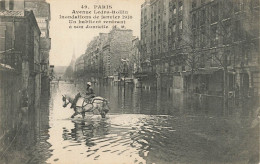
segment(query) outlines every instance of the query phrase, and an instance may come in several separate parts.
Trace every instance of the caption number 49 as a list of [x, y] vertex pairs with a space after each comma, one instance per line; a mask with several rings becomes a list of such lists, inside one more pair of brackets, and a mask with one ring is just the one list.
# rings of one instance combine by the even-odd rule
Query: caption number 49
[[88, 6], [86, 5], [82, 5], [81, 8], [84, 9], [88, 9]]

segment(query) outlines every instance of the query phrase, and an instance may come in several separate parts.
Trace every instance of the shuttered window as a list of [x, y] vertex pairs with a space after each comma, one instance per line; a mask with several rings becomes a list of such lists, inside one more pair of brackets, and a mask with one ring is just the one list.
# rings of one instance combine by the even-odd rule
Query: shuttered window
[[0, 51], [5, 51], [5, 45], [6, 31], [6, 26], [0, 26]]

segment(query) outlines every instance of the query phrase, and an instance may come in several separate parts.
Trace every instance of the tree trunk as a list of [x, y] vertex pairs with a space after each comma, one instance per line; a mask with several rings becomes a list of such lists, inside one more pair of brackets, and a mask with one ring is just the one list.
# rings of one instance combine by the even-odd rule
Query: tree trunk
[[228, 77], [227, 79], [228, 74], [227, 63], [227, 56], [228, 55], [224, 54], [224, 61], [223, 65], [224, 63], [223, 78], [223, 112], [224, 116], [227, 115], [228, 115], [228, 79], [227, 81]]
[[194, 93], [193, 84], [193, 80], [194, 72], [195, 71], [191, 70], [191, 75], [190, 82], [191, 86], [190, 84], [191, 91], [191, 95], [190, 93], [191, 98], [190, 96], [191, 104], [191, 109], [193, 112], [193, 105], [194, 101], [193, 100]]

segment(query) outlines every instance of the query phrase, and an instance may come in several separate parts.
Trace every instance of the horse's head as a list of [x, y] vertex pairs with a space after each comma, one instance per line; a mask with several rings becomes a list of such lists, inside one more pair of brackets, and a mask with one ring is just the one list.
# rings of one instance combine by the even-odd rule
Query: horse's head
[[62, 100], [64, 104], [63, 105], [64, 109], [69, 103], [67, 99], [66, 96], [62, 95]]

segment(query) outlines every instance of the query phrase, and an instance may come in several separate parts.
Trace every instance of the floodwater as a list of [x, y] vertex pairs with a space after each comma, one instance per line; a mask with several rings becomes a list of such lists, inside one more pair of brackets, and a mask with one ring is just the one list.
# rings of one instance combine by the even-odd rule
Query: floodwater
[[86, 118], [82, 119], [80, 115], [73, 119], [70, 118], [74, 111], [68, 107], [62, 108], [62, 94], [70, 94], [74, 95], [79, 91], [84, 93], [84, 85], [75, 85], [60, 81], [59, 85], [52, 85], [51, 96], [45, 95], [41, 103], [40, 115], [38, 123], [30, 122], [15, 134], [15, 138], [7, 141], [4, 148], [1, 148], [0, 163], [32, 163], [83, 164], [141, 164], [205, 164], [220, 164], [224, 163], [231, 164], [259, 163], [259, 126], [258, 119], [252, 115], [243, 116], [236, 114], [226, 117], [221, 116], [221, 104], [218, 98], [206, 101], [206, 105], [200, 97], [200, 102], [195, 103], [191, 106], [184, 94], [178, 92], [174, 93], [166, 91], [146, 90], [129, 86], [124, 87], [112, 86], [95, 86], [93, 87], [97, 95], [107, 98], [111, 109], [106, 118], [102, 119], [100, 115], [87, 114]]

